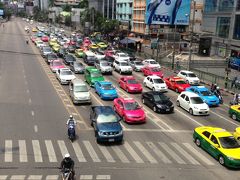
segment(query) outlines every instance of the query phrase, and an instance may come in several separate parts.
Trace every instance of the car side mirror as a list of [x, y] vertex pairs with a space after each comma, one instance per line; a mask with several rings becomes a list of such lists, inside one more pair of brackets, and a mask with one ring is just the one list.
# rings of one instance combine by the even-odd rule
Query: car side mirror
[[218, 148], [220, 147], [219, 144], [213, 144], [213, 147]]

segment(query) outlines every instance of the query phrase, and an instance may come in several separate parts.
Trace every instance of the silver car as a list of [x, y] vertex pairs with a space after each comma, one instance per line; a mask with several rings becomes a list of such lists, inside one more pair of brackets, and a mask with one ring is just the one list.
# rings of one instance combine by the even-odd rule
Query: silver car
[[102, 74], [108, 74], [106, 73], [112, 74], [112, 69], [111, 64], [108, 63], [108, 61], [100, 60], [96, 60], [94, 64], [96, 68], [100, 70]]
[[144, 65], [141, 61], [137, 60], [135, 61], [129, 61], [129, 63], [133, 69], [134, 71], [138, 72], [142, 71], [141, 70], [144, 66]]

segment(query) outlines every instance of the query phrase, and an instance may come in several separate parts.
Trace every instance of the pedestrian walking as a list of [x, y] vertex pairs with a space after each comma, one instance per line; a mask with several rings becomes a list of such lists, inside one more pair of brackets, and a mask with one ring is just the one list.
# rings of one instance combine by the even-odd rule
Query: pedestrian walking
[[237, 77], [238, 76], [234, 77], [231, 83], [231, 88], [235, 87], [236, 89], [236, 83]]

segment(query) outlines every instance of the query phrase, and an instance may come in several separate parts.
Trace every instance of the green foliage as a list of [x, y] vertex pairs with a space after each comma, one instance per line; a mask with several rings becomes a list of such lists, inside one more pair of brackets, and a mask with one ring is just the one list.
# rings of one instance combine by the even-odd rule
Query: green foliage
[[76, 7], [79, 8], [84, 9], [88, 8], [88, 0], [81, 0], [78, 6]]
[[17, 15], [17, 16], [26, 18], [28, 16], [26, 12], [27, 11], [22, 10], [18, 12]]
[[64, 22], [66, 26], [71, 26], [72, 22], [71, 21], [71, 16], [66, 16], [65, 18], [65, 22]]
[[71, 12], [72, 7], [69, 5], [67, 4], [62, 6], [62, 10], [67, 12]]
[[42, 11], [38, 8], [40, 7], [35, 6], [33, 9], [33, 16], [34, 20], [41, 22], [47, 22], [48, 18], [48, 12], [46, 11]]
[[53, 7], [54, 5], [54, 0], [49, 0], [49, 7]]

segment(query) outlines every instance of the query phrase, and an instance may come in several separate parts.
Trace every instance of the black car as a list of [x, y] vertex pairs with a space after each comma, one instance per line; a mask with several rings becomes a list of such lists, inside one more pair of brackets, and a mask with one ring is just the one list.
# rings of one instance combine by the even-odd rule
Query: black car
[[93, 66], [95, 62], [96, 58], [94, 55], [88, 55], [86, 52], [86, 54], [83, 59], [84, 59], [84, 62], [88, 65], [92, 65]]
[[123, 131], [122, 127], [120, 123], [120, 119], [111, 106], [92, 106], [90, 112], [90, 120], [95, 132], [95, 135], [97, 142], [122, 142], [123, 138]]
[[75, 61], [71, 63], [70, 64], [70, 69], [75, 73], [79, 73], [83, 74], [85, 69], [83, 64], [80, 62]]
[[75, 47], [76, 45], [76, 49], [82, 48], [81, 47], [82, 43], [76, 42]]
[[104, 56], [106, 57], [102, 60], [106, 60], [112, 67], [113, 65], [113, 63], [115, 59], [113, 58], [115, 57], [108, 56]]
[[67, 52], [66, 48], [60, 48], [58, 53], [57, 54], [58, 56], [63, 58], [67, 53]]
[[76, 59], [73, 55], [69, 54], [67, 54], [67, 56], [66, 54], [64, 58], [64, 62], [67, 66], [68, 65], [73, 62], [77, 60]]
[[163, 113], [170, 113], [174, 111], [174, 106], [172, 102], [170, 100], [164, 93], [156, 91], [152, 91], [148, 92], [144, 92], [142, 95], [142, 103], [146, 105], [150, 108], [153, 109], [154, 112]]
[[74, 45], [70, 45], [68, 46], [68, 50], [70, 53], [74, 53], [76, 49], [76, 46]]
[[53, 54], [48, 54], [46, 57], [45, 61], [49, 64], [53, 61], [58, 59], [58, 56], [56, 54], [52, 53]]

